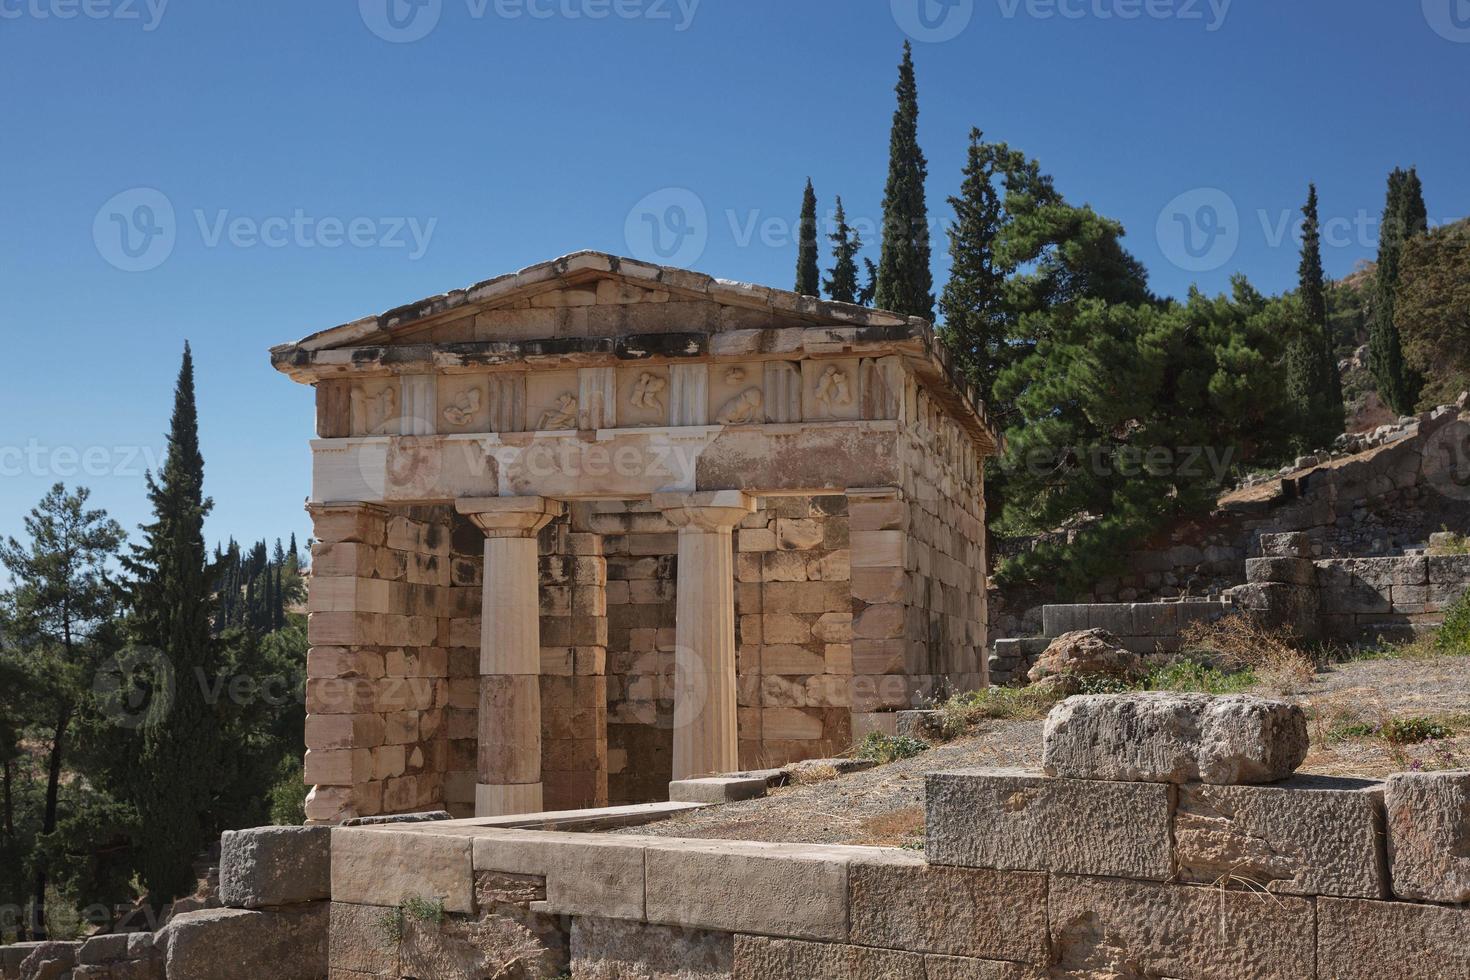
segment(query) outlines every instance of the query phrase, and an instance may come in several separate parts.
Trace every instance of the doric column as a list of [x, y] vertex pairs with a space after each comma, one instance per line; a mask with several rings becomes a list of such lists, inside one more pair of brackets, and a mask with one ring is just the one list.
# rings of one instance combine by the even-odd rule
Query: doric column
[[679, 528], [676, 615], [675, 697], [672, 779], [676, 780], [739, 770], [738, 750], [733, 546], [732, 529], [756, 508], [754, 499], [736, 490], [715, 492], [655, 495], [652, 502]]
[[564, 511], [561, 503], [538, 497], [470, 498], [456, 502], [458, 511], [467, 516], [486, 534], [482, 591], [478, 769], [475, 816], [497, 816], [542, 811], [540, 665], [537, 534]]

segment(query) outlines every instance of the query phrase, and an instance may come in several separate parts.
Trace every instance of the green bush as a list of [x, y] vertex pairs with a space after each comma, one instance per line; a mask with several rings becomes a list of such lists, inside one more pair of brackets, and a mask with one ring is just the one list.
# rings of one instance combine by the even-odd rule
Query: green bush
[[282, 761], [277, 782], [270, 788], [269, 797], [271, 823], [277, 826], [302, 826], [306, 821], [305, 802], [309, 790], [304, 781], [303, 763], [299, 757], [292, 756]]
[[877, 732], [870, 732], [856, 748], [857, 758], [872, 760], [880, 764], [886, 764], [916, 756], [929, 749], [928, 743], [909, 736], [891, 736]]
[[1436, 635], [1436, 646], [1443, 652], [1465, 655], [1470, 653], [1470, 591], [1466, 591], [1446, 612], [1443, 624]]
[[1182, 659], [1153, 669], [1144, 683], [1145, 689], [1178, 692], [1198, 692], [1214, 694], [1231, 694], [1246, 691], [1255, 684], [1256, 678], [1251, 670], [1228, 672], [1196, 660]]
[[1438, 740], [1452, 737], [1454, 733], [1447, 727], [1431, 719], [1418, 717], [1412, 718], [1397, 718], [1389, 720], [1382, 728], [1381, 734], [1385, 741], [1394, 745], [1413, 745], [1432, 740]]

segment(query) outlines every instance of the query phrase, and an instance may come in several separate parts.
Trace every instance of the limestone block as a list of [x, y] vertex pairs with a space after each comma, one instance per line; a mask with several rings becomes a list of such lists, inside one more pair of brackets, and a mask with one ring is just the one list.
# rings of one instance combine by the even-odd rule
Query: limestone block
[[848, 863], [861, 849], [747, 842], [718, 842], [653, 839], [646, 850], [647, 919], [650, 923], [735, 932], [742, 931], [819, 940], [846, 941], [848, 913], [847, 891]]
[[331, 830], [324, 827], [264, 827], [247, 830], [226, 832], [222, 835], [219, 877], [220, 900], [227, 907], [252, 909], [299, 904], [327, 899], [331, 894]]
[[590, 916], [574, 918], [571, 929], [571, 974], [581, 980], [728, 980], [732, 973], [732, 938], [729, 934], [667, 927]]
[[1315, 586], [1317, 581], [1316, 567], [1309, 558], [1266, 557], [1246, 560], [1246, 581], [1265, 583], [1284, 583], [1305, 586]]
[[475, 871], [498, 871], [546, 878], [548, 912], [567, 915], [602, 915], [620, 918], [642, 919], [644, 915], [644, 838], [583, 835], [569, 841], [566, 835], [529, 831], [503, 831], [475, 838], [473, 845]]
[[343, 976], [396, 977], [400, 975], [397, 942], [392, 940], [391, 926], [396, 918], [394, 908], [333, 902], [330, 907], [328, 953], [333, 980], [340, 971]]
[[926, 980], [1047, 980], [1045, 971], [1010, 962], [931, 955], [926, 955], [924, 959]]
[[1047, 962], [1047, 875], [1037, 873], [1000, 871], [927, 865], [915, 855], [912, 860], [890, 858], [880, 861], [854, 863], [850, 871], [850, 942], [952, 956], [1010, 960], [1044, 966]]
[[441, 923], [424, 922], [405, 915], [400, 946], [400, 972], [403, 976], [449, 980], [478, 980], [485, 977], [553, 977], [564, 973], [568, 964], [566, 937], [555, 919], [512, 906], [502, 906], [477, 918], [463, 915], [446, 916]]
[[740, 935], [734, 938], [733, 980], [812, 980], [816, 978], [841, 978], [845, 980], [926, 980], [924, 957], [911, 952]]
[[855, 570], [860, 568], [905, 567], [907, 552], [907, 534], [900, 530], [879, 530], [875, 531], [852, 531], [850, 541], [852, 556], [851, 567]]
[[1150, 692], [1120, 695], [1086, 695], [1069, 698], [1049, 713], [1044, 732], [1044, 768], [1049, 776], [1131, 782], [1203, 782], [1226, 785], [1271, 782], [1288, 777], [1305, 757], [1308, 746], [1306, 718], [1300, 707], [1247, 695], [1224, 696]]
[[1170, 831], [1171, 788], [1164, 784], [1053, 779], [1019, 770], [979, 769], [926, 775], [926, 857], [931, 864], [1169, 880], [1173, 874]]
[[1387, 893], [1381, 848], [1383, 832], [1383, 785], [1372, 781], [1311, 776], [1300, 776], [1268, 786], [1213, 786], [1193, 783], [1180, 787], [1174, 829], [1180, 880], [1208, 884], [1248, 882], [1275, 894], [1383, 898]]
[[320, 980], [328, 970], [328, 905], [324, 903], [272, 911], [213, 909], [184, 913], [173, 917], [165, 928], [166, 976], [198, 980], [235, 980], [243, 976], [278, 978], [282, 980]]
[[14, 976], [21, 980], [68, 980], [77, 962], [77, 957], [81, 946], [80, 942], [49, 941], [33, 944], [22, 944], [21, 954], [13, 973], [7, 968], [7, 976]]
[[1390, 776], [1387, 783], [1388, 854], [1394, 895], [1404, 899], [1456, 904], [1470, 902], [1470, 771], [1401, 773]]
[[798, 551], [809, 550], [820, 545], [823, 540], [823, 528], [821, 522], [811, 519], [795, 519], [777, 518], [775, 528], [778, 548], [783, 551]]
[[1450, 908], [1406, 903], [1324, 898], [1317, 900], [1318, 976], [1338, 980], [1460, 980], [1470, 975], [1470, 908]]
[[1055, 964], [1069, 976], [1101, 976], [1175, 977], [1196, 980], [1299, 980], [1317, 975], [1313, 905], [1310, 900], [1212, 888], [1104, 878], [1053, 876], [1048, 901]]
[[1303, 533], [1294, 532], [1279, 534], [1261, 534], [1260, 539], [1261, 555], [1265, 558], [1311, 558], [1312, 548], [1309, 536]]
[[390, 830], [389, 829], [332, 829], [332, 894], [334, 901], [365, 905], [396, 905], [408, 899], [444, 900], [446, 912], [474, 912], [473, 877], [470, 839], [443, 835]]
[[669, 802], [679, 802], [719, 804], [766, 796], [767, 782], [764, 777], [721, 776], [672, 781], [669, 785]]

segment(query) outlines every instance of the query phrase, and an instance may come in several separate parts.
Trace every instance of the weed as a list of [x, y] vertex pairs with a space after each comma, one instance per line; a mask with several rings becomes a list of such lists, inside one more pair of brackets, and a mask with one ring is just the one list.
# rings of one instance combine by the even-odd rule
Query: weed
[[[1281, 695], [1299, 693], [1308, 687], [1316, 673], [1317, 658], [1302, 649], [1295, 635], [1290, 630], [1267, 628], [1250, 616], [1235, 614], [1212, 623], [1193, 623], [1182, 631], [1186, 652], [1194, 659], [1217, 664], [1229, 671], [1250, 672], [1253, 682]], [[1211, 693], [1233, 693], [1226, 690]]]
[[405, 899], [399, 906], [384, 910], [379, 921], [379, 931], [386, 944], [395, 946], [402, 942], [407, 924], [410, 919], [422, 923], [437, 925], [442, 924], [445, 913], [444, 899], [437, 898], [432, 900], [414, 896]]
[[855, 748], [856, 757], [875, 761], [880, 764], [886, 764], [913, 757], [929, 749], [928, 743], [909, 736], [891, 736], [878, 732], [871, 732]]
[[1470, 655], [1470, 592], [1469, 590], [1448, 608], [1442, 625], [1435, 636], [1434, 645], [1440, 652], [1453, 655]]
[[1198, 692], [1214, 694], [1231, 694], [1246, 691], [1257, 682], [1253, 671], [1243, 670], [1228, 672], [1195, 659], [1180, 659], [1153, 669], [1144, 682], [1145, 689], [1176, 692]]
[[1447, 533], [1448, 537], [1441, 540], [1430, 549], [1429, 554], [1439, 556], [1470, 555], [1470, 537], [1450, 532], [1447, 527], [1442, 526], [1441, 530]]
[[1390, 745], [1416, 745], [1429, 741], [1451, 738], [1455, 732], [1433, 719], [1418, 717], [1390, 719], [1382, 728], [1381, 735]]
[[938, 704], [940, 736], [946, 739], [957, 738], [973, 729], [980, 721], [988, 719], [1019, 720], [1037, 720], [1043, 718], [1059, 699], [1057, 691], [1047, 685], [1020, 688], [994, 687], [987, 689], [960, 693]]

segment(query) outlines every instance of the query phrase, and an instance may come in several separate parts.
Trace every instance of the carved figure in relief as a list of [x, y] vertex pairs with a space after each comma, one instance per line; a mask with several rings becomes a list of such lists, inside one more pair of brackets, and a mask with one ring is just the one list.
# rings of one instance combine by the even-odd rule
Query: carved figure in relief
[[578, 417], [578, 401], [576, 395], [569, 393], [564, 393], [557, 398], [557, 408], [543, 412], [537, 430], [567, 430], [576, 428]]
[[477, 387], [462, 392], [457, 395], [453, 404], [445, 408], [442, 414], [447, 422], [455, 426], [466, 426], [472, 423], [482, 404], [483, 395], [481, 390]]
[[651, 410], [662, 413], [664, 406], [659, 396], [668, 383], [661, 377], [652, 373], [643, 373], [638, 380], [631, 395], [631, 401], [634, 406]]
[[852, 396], [846, 372], [834, 367], [830, 367], [821, 375], [816, 388], [815, 397], [817, 402], [830, 409], [836, 406], [844, 406], [852, 404]]
[[746, 377], [746, 373], [745, 368], [735, 367], [728, 370], [725, 375], [726, 382], [730, 384], [738, 384], [744, 381]]
[[760, 388], [750, 388], [726, 403], [715, 420], [720, 424], [734, 425], [747, 424], [757, 421], [763, 406], [763, 394]]
[[379, 431], [386, 427], [397, 415], [397, 390], [390, 386], [382, 389], [380, 393], [372, 398], [369, 403], [373, 414], [373, 423], [370, 427], [372, 431]]

